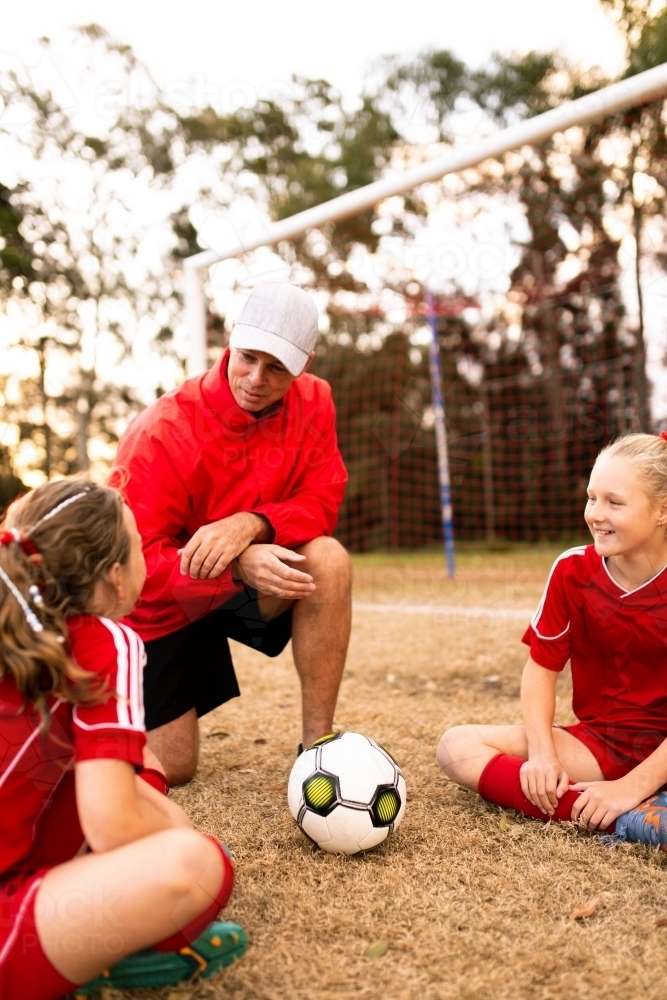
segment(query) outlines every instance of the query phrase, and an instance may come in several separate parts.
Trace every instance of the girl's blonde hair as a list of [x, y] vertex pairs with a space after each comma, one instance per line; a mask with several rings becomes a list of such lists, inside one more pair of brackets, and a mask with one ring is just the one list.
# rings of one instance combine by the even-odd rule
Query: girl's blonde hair
[[14, 680], [25, 703], [31, 703], [41, 712], [44, 724], [48, 726], [47, 698], [59, 695], [73, 703], [97, 701], [102, 695], [94, 676], [80, 668], [72, 658], [68, 646], [67, 618], [85, 611], [98, 580], [103, 579], [114, 562], [126, 563], [130, 550], [130, 540], [123, 521], [123, 500], [118, 492], [84, 478], [76, 477], [45, 484], [11, 503], [1, 527], [16, 538], [0, 545], [0, 648], [0, 680], [9, 674]]
[[598, 456], [622, 457], [631, 462], [644, 485], [645, 491], [653, 503], [658, 503], [667, 497], [667, 440], [659, 435], [640, 433], [633, 433], [618, 438], [602, 450]]

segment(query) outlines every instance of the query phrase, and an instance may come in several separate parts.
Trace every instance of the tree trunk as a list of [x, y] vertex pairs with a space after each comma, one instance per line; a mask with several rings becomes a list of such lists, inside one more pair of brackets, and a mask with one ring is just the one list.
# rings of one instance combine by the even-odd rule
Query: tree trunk
[[542, 324], [545, 386], [549, 409], [547, 420], [543, 421], [542, 434], [545, 439], [553, 444], [554, 463], [553, 470], [555, 481], [560, 486], [565, 480], [567, 468], [568, 423], [567, 419], [565, 394], [563, 390], [563, 374], [560, 364], [557, 332], [553, 319], [553, 301], [548, 297], [544, 276], [543, 262], [539, 250], [532, 253], [533, 261], [533, 270], [537, 283], [538, 322]]
[[482, 416], [482, 424], [485, 429], [483, 438], [482, 451], [484, 494], [485, 522], [485, 530], [486, 540], [489, 545], [496, 541], [493, 456], [492, 429], [488, 387], [483, 380], [480, 391], [480, 400], [483, 407]]
[[39, 365], [39, 388], [41, 400], [42, 416], [42, 420], [41, 429], [43, 434], [45, 458], [43, 464], [43, 471], [48, 481], [51, 475], [51, 432], [47, 417], [47, 405], [48, 399], [46, 391], [45, 382], [46, 356], [45, 357], [46, 345], [46, 339], [42, 338], [38, 343], [37, 350]]
[[77, 398], [76, 411], [76, 433], [77, 463], [80, 471], [87, 471], [89, 468], [89, 458], [87, 450], [88, 438], [89, 413], [90, 409], [87, 393], [81, 392]]
[[635, 427], [637, 431], [651, 432], [652, 427], [652, 420], [650, 410], [649, 391], [646, 373], [646, 356], [644, 330], [644, 305], [641, 278], [641, 242], [643, 218], [642, 206], [638, 204], [634, 195], [634, 169], [631, 178], [631, 189], [633, 200], [633, 225], [636, 248], [635, 275], [638, 305], [638, 321], [634, 359], [634, 375], [633, 379], [636, 410]]

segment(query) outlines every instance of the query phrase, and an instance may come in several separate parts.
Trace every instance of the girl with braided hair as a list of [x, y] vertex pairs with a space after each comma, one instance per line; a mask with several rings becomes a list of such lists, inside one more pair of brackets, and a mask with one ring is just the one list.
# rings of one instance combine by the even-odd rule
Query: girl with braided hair
[[136, 603], [146, 577], [141, 542], [133, 516], [116, 491], [79, 478], [49, 483], [13, 502], [0, 529], [0, 944], [0, 997], [4, 1000], [54, 1000], [73, 991], [79, 996], [91, 995], [100, 986], [154, 986], [174, 984], [194, 976], [207, 976], [234, 960], [245, 949], [245, 935], [237, 925], [212, 922], [232, 891], [233, 869], [223, 845], [194, 831], [186, 814], [164, 794], [163, 777], [156, 768], [146, 767], [142, 693], [143, 645], [134, 632], [119, 621]]
[[[521, 694], [524, 724], [511, 726], [458, 726], [444, 733], [438, 749], [438, 761], [447, 775], [493, 802], [543, 820], [577, 820], [592, 830], [615, 831], [618, 837], [667, 845], [667, 794], [653, 795], [667, 783], [667, 433], [657, 436], [636, 433], [619, 438], [600, 453], [590, 476], [585, 516], [594, 544], [570, 549], [557, 558], [548, 579], [542, 600], [522, 640], [531, 650], [523, 673]], [[574, 725], [554, 725], [557, 677], [570, 660], [572, 669]]]

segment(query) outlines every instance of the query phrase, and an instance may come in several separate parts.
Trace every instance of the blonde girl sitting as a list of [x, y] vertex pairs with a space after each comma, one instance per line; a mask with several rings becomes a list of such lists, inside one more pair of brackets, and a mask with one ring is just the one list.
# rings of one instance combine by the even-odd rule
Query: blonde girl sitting
[[[584, 516], [594, 543], [569, 549], [555, 560], [541, 601], [523, 640], [530, 650], [520, 686], [524, 725], [464, 725], [447, 730], [440, 742], [436, 756], [446, 775], [490, 801], [542, 820], [576, 820], [593, 830], [637, 830], [648, 825], [658, 838], [659, 821], [648, 807], [632, 812], [667, 781], [667, 435], [634, 434], [618, 439], [600, 453], [591, 474]], [[569, 660], [572, 669], [574, 725], [554, 725], [557, 677]]]

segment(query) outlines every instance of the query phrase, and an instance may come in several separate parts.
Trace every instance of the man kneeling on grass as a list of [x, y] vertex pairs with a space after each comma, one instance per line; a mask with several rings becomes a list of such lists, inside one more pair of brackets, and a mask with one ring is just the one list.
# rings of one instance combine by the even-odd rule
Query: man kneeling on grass
[[144, 684], [148, 741], [172, 784], [187, 782], [195, 773], [198, 756], [198, 718], [239, 693], [227, 639], [232, 638], [271, 656], [277, 656], [292, 637], [294, 660], [302, 687], [303, 746], [330, 732], [349, 639], [351, 614], [351, 571], [348, 553], [331, 537], [348, 478], [336, 440], [335, 415], [329, 384], [305, 372], [313, 357], [317, 336], [317, 310], [306, 292], [288, 283], [266, 283], [252, 293], [232, 333], [229, 348], [212, 369], [160, 398], [134, 420], [120, 443], [115, 464], [143, 540], [148, 575], [141, 599], [129, 622], [145, 641], [147, 656]]

